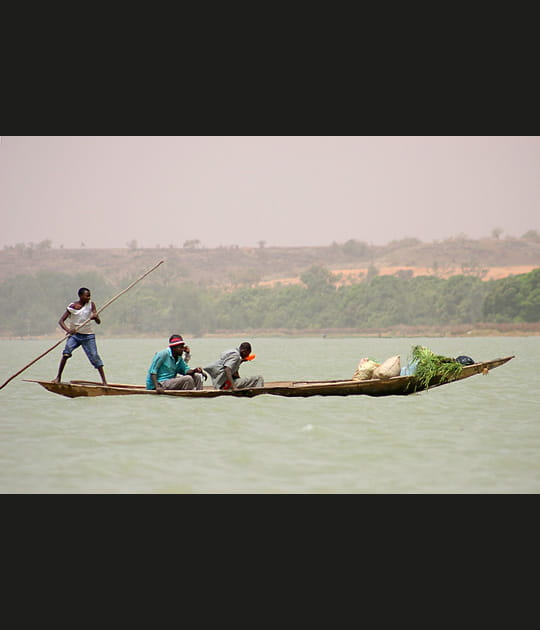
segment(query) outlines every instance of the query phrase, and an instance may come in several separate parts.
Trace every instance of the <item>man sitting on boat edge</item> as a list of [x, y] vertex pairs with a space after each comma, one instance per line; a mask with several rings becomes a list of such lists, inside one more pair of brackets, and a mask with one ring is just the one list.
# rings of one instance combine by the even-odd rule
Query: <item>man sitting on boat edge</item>
[[230, 389], [234, 390], [252, 387], [264, 387], [264, 379], [262, 376], [240, 377], [239, 372], [240, 365], [244, 362], [252, 359], [255, 355], [251, 355], [252, 348], [250, 342], [242, 342], [238, 348], [224, 351], [218, 360], [203, 369], [211, 376], [214, 388], [222, 390]]
[[157, 352], [153, 358], [147, 374], [146, 385], [146, 390], [156, 390], [157, 393], [161, 393], [165, 390], [203, 390], [203, 372], [201, 367], [191, 368], [186, 364], [190, 357], [190, 349], [185, 343], [181, 335], [170, 335], [168, 348]]

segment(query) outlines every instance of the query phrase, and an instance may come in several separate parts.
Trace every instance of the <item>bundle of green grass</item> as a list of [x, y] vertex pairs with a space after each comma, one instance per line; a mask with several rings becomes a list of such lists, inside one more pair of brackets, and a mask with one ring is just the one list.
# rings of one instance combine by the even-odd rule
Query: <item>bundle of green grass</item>
[[417, 385], [421, 385], [427, 389], [433, 378], [437, 377], [440, 382], [446, 382], [456, 379], [461, 373], [463, 368], [462, 364], [452, 358], [434, 354], [428, 347], [417, 345], [412, 348], [412, 356], [411, 361], [416, 364], [416, 369], [415, 373]]

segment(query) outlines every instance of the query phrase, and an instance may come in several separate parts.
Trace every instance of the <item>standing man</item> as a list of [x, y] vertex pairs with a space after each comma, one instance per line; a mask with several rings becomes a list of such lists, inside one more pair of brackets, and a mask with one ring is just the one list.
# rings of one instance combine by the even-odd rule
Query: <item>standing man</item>
[[254, 356], [250, 354], [252, 349], [250, 342], [242, 342], [238, 348], [224, 351], [218, 360], [203, 369], [211, 376], [214, 389], [237, 389], [253, 387], [264, 387], [264, 380], [262, 376], [240, 377], [239, 372], [240, 365], [245, 361], [251, 360]]
[[[93, 321], [100, 325], [100, 321], [95, 304], [90, 300], [91, 294], [89, 288], [83, 287], [78, 290], [78, 301], [69, 304], [58, 322], [61, 328], [70, 335], [67, 340], [60, 363], [57, 376], [53, 382], [60, 383], [62, 374], [67, 361], [72, 356], [72, 352], [81, 345], [91, 363], [99, 372], [103, 385], [107, 384], [103, 368], [103, 363], [97, 351], [93, 326]], [[69, 326], [65, 323], [69, 319]], [[84, 322], [88, 322], [79, 328]]]
[[[203, 372], [201, 367], [191, 368], [186, 364], [190, 357], [190, 349], [185, 343], [181, 335], [170, 335], [168, 348], [157, 352], [153, 358], [147, 374], [146, 385], [146, 390], [156, 390], [157, 393], [161, 393], [165, 390], [203, 390]], [[185, 361], [183, 357], [185, 352]]]

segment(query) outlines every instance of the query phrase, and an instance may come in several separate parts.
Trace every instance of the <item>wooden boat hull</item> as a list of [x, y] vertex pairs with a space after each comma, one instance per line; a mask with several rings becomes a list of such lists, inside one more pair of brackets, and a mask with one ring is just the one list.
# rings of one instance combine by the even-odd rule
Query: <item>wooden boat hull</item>
[[289, 397], [368, 395], [373, 396], [408, 395], [461, 380], [477, 374], [486, 374], [491, 370], [502, 365], [512, 359], [514, 355], [507, 357], [465, 366], [456, 378], [444, 382], [439, 378], [432, 379], [427, 388], [419, 384], [415, 376], [399, 376], [386, 379], [373, 379], [361, 381], [347, 380], [319, 381], [291, 381], [267, 382], [263, 388], [249, 388], [234, 390], [216, 390], [211, 387], [206, 387], [202, 390], [168, 390], [158, 394], [155, 390], [147, 390], [143, 385], [115, 384], [103, 385], [97, 382], [83, 381], [58, 382], [23, 379], [29, 382], [35, 382], [51, 392], [71, 398], [118, 395], [151, 395], [196, 398], [211, 398], [224, 396], [245, 397], [249, 398], [264, 394]]

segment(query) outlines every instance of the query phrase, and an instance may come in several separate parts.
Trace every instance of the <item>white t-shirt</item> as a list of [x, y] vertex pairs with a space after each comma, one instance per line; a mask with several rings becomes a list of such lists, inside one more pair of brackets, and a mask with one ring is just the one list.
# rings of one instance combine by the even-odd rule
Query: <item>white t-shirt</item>
[[[69, 319], [71, 329], [75, 328], [87, 320], [92, 316], [92, 302], [90, 300], [80, 309], [73, 308], [73, 303], [66, 307], [70, 314], [68, 319]], [[93, 319], [76, 331], [77, 333], [86, 334], [94, 334], [93, 324], [94, 320]]]

